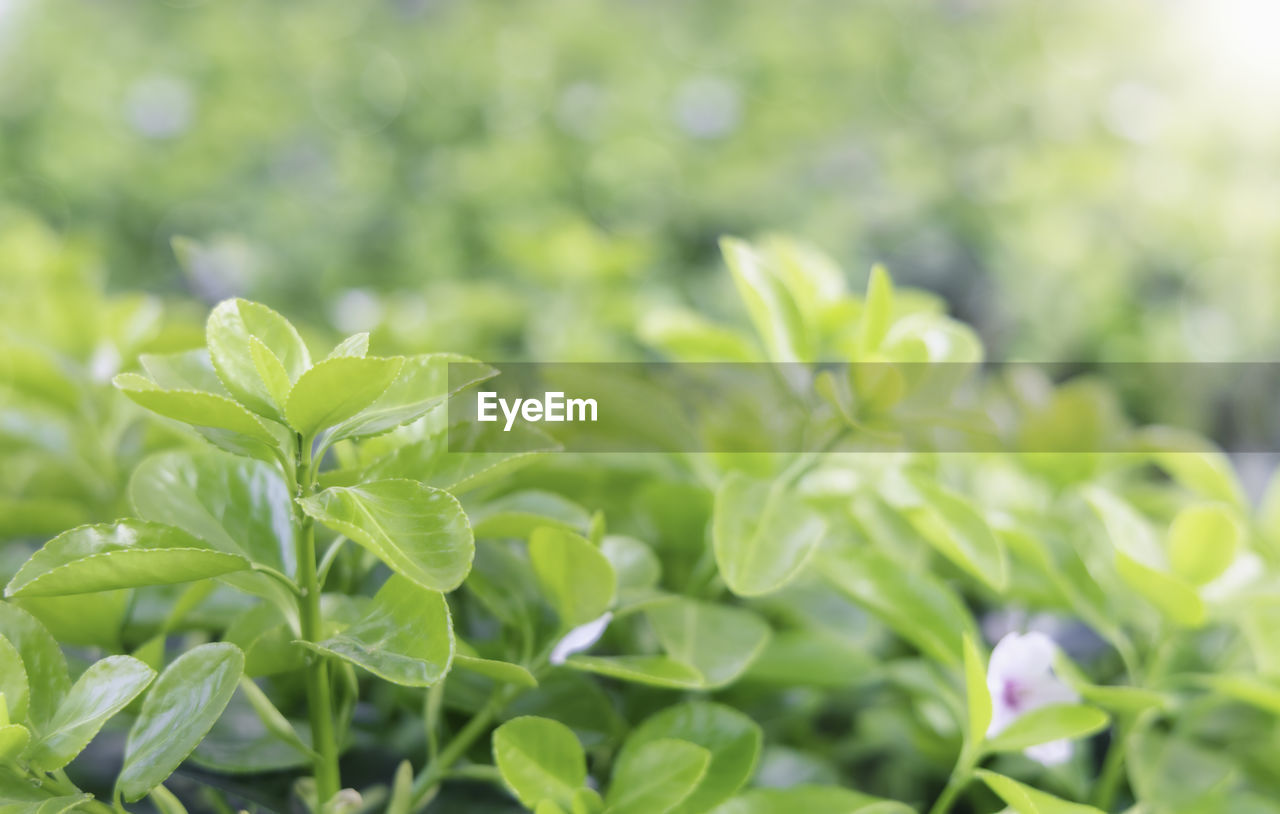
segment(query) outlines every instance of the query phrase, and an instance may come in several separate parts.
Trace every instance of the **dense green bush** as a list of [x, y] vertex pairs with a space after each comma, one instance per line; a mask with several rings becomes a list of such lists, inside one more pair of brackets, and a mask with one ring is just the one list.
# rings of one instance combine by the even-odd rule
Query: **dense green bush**
[[[158, 811], [302, 808], [315, 811], [536, 810], [538, 814], [984, 811], [1276, 812], [1280, 642], [1276, 636], [1280, 498], [1254, 512], [1221, 453], [1159, 447], [1151, 430], [1131, 429], [1130, 452], [596, 455], [501, 450], [481, 431], [465, 451], [448, 450], [446, 399], [493, 376], [495, 368], [451, 354], [375, 356], [364, 333], [322, 352], [270, 308], [228, 299], [209, 315], [203, 349], [142, 355], [137, 369], [125, 345], [114, 388], [160, 418], [141, 421], [144, 434], [169, 449], [127, 465], [127, 510], [66, 494], [89, 523], [55, 535], [13, 568], [0, 609], [2, 707], [0, 797], [16, 811], [110, 810], [146, 798]], [[982, 346], [931, 297], [874, 272], [865, 298], [848, 293], [838, 268], [815, 251], [779, 238], [759, 245], [726, 241], [728, 267], [754, 331], [668, 314], [643, 332], [671, 358], [705, 359], [730, 346], [759, 361], [976, 361]], [[852, 429], [892, 418], [904, 390], [857, 377], [829, 392]], [[66, 389], [54, 366], [10, 365], [5, 393], [39, 423], [69, 420], [43, 397]], [[1070, 438], [1089, 411], [1053, 409], [1065, 392], [1042, 386], [1017, 401], [1016, 424]], [[122, 769], [83, 750], [101, 729], [127, 728]], [[31, 326], [50, 359], [76, 359], [50, 323]], [[90, 397], [126, 414], [123, 397], [95, 389]], [[76, 320], [95, 344], [118, 332]]]

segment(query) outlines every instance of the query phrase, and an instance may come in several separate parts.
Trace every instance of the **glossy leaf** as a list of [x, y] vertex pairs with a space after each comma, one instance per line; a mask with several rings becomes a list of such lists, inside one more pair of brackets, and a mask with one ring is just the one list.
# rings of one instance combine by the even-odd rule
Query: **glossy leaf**
[[282, 416], [254, 362], [251, 341], [256, 338], [276, 357], [291, 381], [296, 381], [311, 365], [309, 353], [297, 331], [285, 318], [264, 305], [240, 299], [225, 300], [212, 310], [206, 326], [206, 340], [213, 365], [225, 387], [237, 401], [259, 414], [278, 421]]
[[985, 747], [990, 752], [1009, 752], [1023, 750], [1033, 746], [1058, 740], [1082, 738], [1095, 733], [1106, 727], [1110, 720], [1106, 713], [1093, 707], [1069, 704], [1047, 706], [1032, 710], [1020, 716], [999, 733], [988, 740]]
[[114, 379], [114, 385], [133, 401], [157, 414], [199, 427], [205, 427], [229, 431], [268, 446], [276, 443], [276, 438], [258, 417], [232, 399], [218, 394], [196, 391], [163, 389], [146, 378], [134, 373], [124, 373]]
[[508, 433], [496, 422], [457, 422], [420, 441], [404, 445], [371, 464], [365, 472], [366, 479], [409, 478], [458, 494], [492, 482], [536, 460], [538, 454], [559, 449], [559, 445], [547, 435], [526, 424], [517, 425]]
[[291, 495], [276, 467], [260, 462], [218, 453], [193, 454], [183, 451], [150, 456], [136, 469], [129, 482], [129, 496], [140, 518], [177, 527], [204, 541], [217, 550], [238, 555], [291, 576], [295, 570]]
[[748, 781], [754, 771], [762, 743], [761, 728], [744, 714], [724, 705], [706, 702], [692, 702], [668, 708], [647, 719], [632, 731], [618, 757], [619, 764], [629, 759], [630, 754], [650, 743], [666, 738], [688, 742], [708, 750], [710, 760], [705, 774], [693, 792], [670, 811], [674, 814], [692, 814], [707, 811], [730, 797]]
[[666, 656], [647, 656], [641, 655], [604, 657], [596, 656], [574, 655], [567, 660], [566, 665], [573, 668], [626, 681], [673, 689], [701, 689], [706, 687], [706, 678], [694, 667]]
[[6, 596], [55, 596], [151, 585], [180, 583], [222, 575], [250, 568], [250, 562], [240, 555], [217, 551], [178, 528], [144, 521], [124, 520], [117, 523], [78, 527], [51, 540], [25, 563], [5, 589]]
[[448, 672], [454, 653], [454, 641], [448, 606], [442, 593], [426, 589], [403, 577], [392, 575], [368, 604], [362, 618], [336, 635], [315, 644], [300, 642], [311, 649], [346, 660], [388, 681], [406, 686], [427, 687], [437, 682]]
[[820, 516], [779, 483], [752, 478], [738, 471], [725, 478], [716, 494], [712, 533], [716, 561], [722, 577], [733, 592], [743, 596], [759, 596], [778, 590], [797, 575], [817, 548], [825, 531], [825, 524]]
[[542, 527], [534, 530], [529, 543], [529, 556], [534, 573], [543, 592], [557, 612], [563, 627], [574, 627], [592, 621], [609, 609], [615, 594], [616, 578], [608, 559], [586, 539], [574, 533], [551, 527]]
[[33, 616], [10, 603], [0, 601], [0, 635], [10, 643], [20, 656], [28, 684], [28, 717], [39, 730], [51, 719], [70, 687], [66, 660], [57, 642]]
[[665, 738], [651, 741], [631, 751], [622, 751], [615, 767], [605, 801], [607, 814], [667, 814], [673, 811], [694, 792], [705, 776], [711, 761], [711, 754], [707, 749], [685, 741]]
[[806, 359], [810, 351], [805, 341], [804, 317], [799, 312], [795, 302], [783, 284], [768, 271], [765, 259], [756, 249], [743, 241], [725, 237], [721, 242], [721, 251], [730, 270], [739, 296], [745, 305], [749, 315], [772, 360], [776, 362], [794, 362]]
[[5, 724], [0, 726], [0, 763], [6, 763], [16, 760], [28, 746], [30, 739], [30, 732], [25, 726], [18, 724]]
[[147, 687], [155, 676], [155, 672], [143, 662], [128, 656], [110, 656], [92, 664], [71, 688], [47, 726], [42, 729], [41, 736], [29, 749], [28, 758], [32, 764], [47, 772], [62, 768], [84, 749], [109, 718], [122, 710]]
[[367, 407], [383, 394], [399, 373], [404, 360], [398, 357], [355, 357], [348, 356], [322, 361], [304, 373], [297, 381], [289, 395], [285, 411], [289, 424], [306, 439], [314, 437], [321, 431], [349, 419]]
[[494, 760], [506, 784], [526, 807], [532, 809], [541, 801], [549, 799], [568, 810], [574, 794], [586, 781], [586, 766], [584, 753], [576, 735], [567, 726], [551, 719], [527, 716], [511, 719], [493, 732], [492, 745]]
[[298, 503], [307, 514], [365, 547], [396, 572], [427, 589], [448, 592], [459, 586], [469, 571], [474, 553], [474, 542], [468, 520], [457, 500], [445, 492], [410, 480], [382, 480], [351, 487], [332, 487]]
[[117, 792], [130, 802], [139, 799], [165, 780], [192, 751], [214, 724], [233, 695], [243, 668], [243, 654], [233, 644], [215, 643], [196, 647], [176, 659], [158, 678], [145, 699], [141, 711], [128, 736], [124, 764], [116, 784]]
[[327, 356], [325, 360], [345, 357], [363, 357], [367, 355], [370, 337], [369, 332], [359, 332], [349, 336], [336, 345]]
[[334, 428], [330, 436], [330, 441], [378, 435], [420, 418], [458, 391], [494, 376], [497, 372], [492, 368], [469, 358], [453, 354], [430, 354], [405, 358], [397, 376], [374, 402]]
[[966, 500], [921, 478], [916, 478], [913, 483], [926, 499], [925, 503], [908, 511], [911, 521], [922, 536], [947, 558], [995, 591], [1003, 591], [1008, 581], [1007, 557], [1003, 546], [982, 517]]

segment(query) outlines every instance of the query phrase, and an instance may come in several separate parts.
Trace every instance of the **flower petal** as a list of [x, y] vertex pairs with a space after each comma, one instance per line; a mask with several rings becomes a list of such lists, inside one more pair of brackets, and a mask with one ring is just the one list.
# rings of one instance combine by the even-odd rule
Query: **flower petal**
[[549, 657], [549, 662], [553, 665], [561, 665], [573, 654], [586, 650], [596, 643], [602, 636], [611, 621], [613, 616], [612, 612], [607, 612], [598, 618], [570, 630], [554, 647]]
[[1050, 670], [1057, 651], [1057, 645], [1045, 633], [1031, 632], [1026, 634], [1011, 633], [1002, 638], [993, 649], [988, 670], [989, 677], [1001, 679], [1012, 678], [1022, 678], [1044, 674]]
[[1024, 751], [1025, 755], [1047, 767], [1057, 766], [1069, 761], [1074, 752], [1074, 746], [1070, 740], [1063, 739], [1040, 744], [1029, 748]]

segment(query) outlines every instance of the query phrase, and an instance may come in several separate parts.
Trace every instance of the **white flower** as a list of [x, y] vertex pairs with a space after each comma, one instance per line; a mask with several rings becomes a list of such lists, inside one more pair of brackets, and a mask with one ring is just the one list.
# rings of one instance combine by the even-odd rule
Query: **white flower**
[[551, 665], [562, 665], [571, 655], [588, 649], [600, 639], [613, 618], [612, 612], [607, 612], [596, 619], [572, 629], [555, 645], [549, 657]]
[[[987, 679], [993, 710], [988, 736], [996, 735], [1022, 716], [1034, 710], [1051, 705], [1078, 703], [1080, 696], [1053, 672], [1053, 662], [1058, 648], [1052, 639], [1042, 633], [1032, 632], [1026, 634], [1010, 633], [1002, 638], [993, 650], [988, 668]], [[1024, 751], [1027, 756], [1047, 766], [1058, 765], [1068, 760], [1074, 751], [1072, 741], [1063, 739], [1033, 746]]]

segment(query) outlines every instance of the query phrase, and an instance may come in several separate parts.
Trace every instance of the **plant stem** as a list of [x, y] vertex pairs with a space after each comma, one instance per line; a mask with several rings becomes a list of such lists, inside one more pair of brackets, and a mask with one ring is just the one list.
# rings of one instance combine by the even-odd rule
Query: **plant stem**
[[946, 814], [954, 803], [959, 794], [967, 786], [971, 779], [975, 760], [967, 746], [962, 752], [943, 790], [930, 810], [928, 814]]
[[[318, 801], [321, 806], [337, 794], [341, 786], [338, 765], [336, 740], [334, 735], [332, 694], [328, 665], [321, 655], [309, 651], [307, 658], [306, 688], [314, 751], [318, 754], [313, 766]], [[319, 641], [321, 637], [320, 591], [317, 568], [314, 521], [296, 505], [294, 509], [298, 577], [300, 585], [299, 612], [302, 639], [309, 642]], [[297, 470], [298, 498], [308, 497], [315, 493], [315, 475], [309, 443], [299, 435], [298, 440], [299, 451]]]
[[440, 751], [436, 758], [415, 781], [413, 788], [414, 810], [421, 807], [434, 795], [436, 786], [447, 777], [452, 766], [487, 729], [504, 702], [502, 695], [497, 695], [460, 730]]
[[1134, 730], [1134, 719], [1125, 719], [1115, 727], [1094, 793], [1093, 805], [1105, 811], [1110, 811], [1115, 799], [1124, 771], [1125, 746], [1129, 735]]

